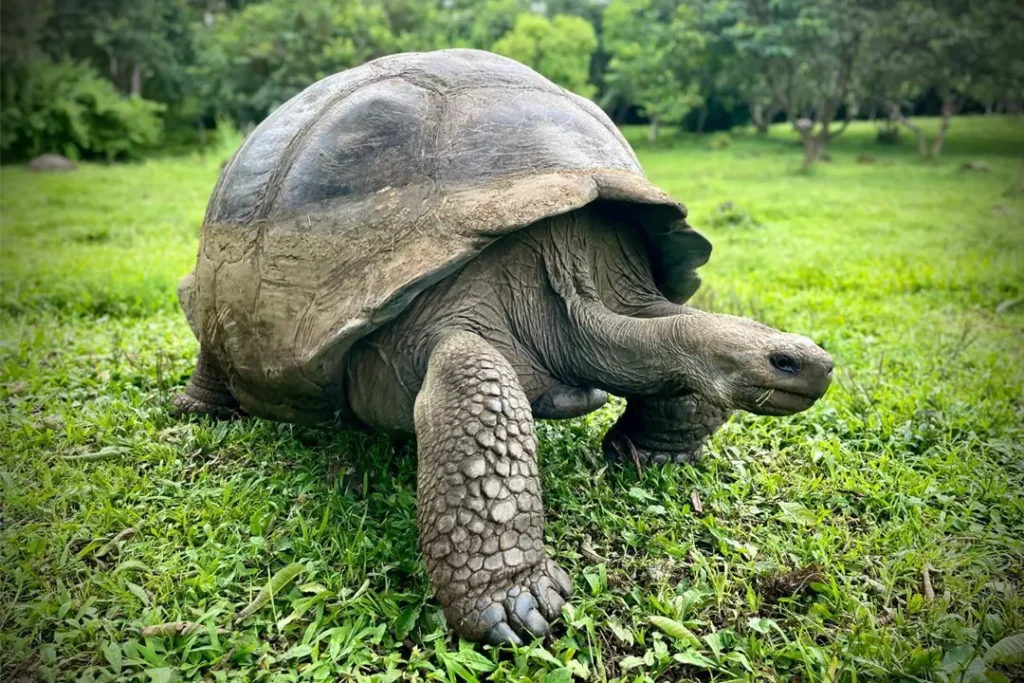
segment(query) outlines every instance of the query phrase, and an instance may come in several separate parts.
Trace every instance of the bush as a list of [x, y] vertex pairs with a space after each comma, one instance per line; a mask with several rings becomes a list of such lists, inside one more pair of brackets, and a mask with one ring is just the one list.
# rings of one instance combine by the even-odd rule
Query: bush
[[721, 150], [730, 146], [733, 141], [731, 135], [728, 133], [719, 131], [712, 134], [708, 142], [708, 148], [712, 150]]
[[726, 201], [719, 205], [711, 215], [708, 222], [711, 227], [720, 228], [757, 228], [762, 224], [747, 211], [737, 206], [731, 201]]
[[893, 122], [887, 122], [883, 125], [877, 127], [876, 136], [876, 143], [883, 145], [895, 145], [899, 143], [900, 137], [900, 129]]
[[137, 159], [143, 150], [159, 143], [162, 133], [161, 113], [163, 105], [138, 98], [121, 96], [112, 84], [86, 64], [38, 62], [24, 68], [3, 74], [3, 88], [0, 97], [0, 153], [6, 161], [27, 159], [44, 153], [59, 153], [71, 158], [100, 158], [108, 160]]

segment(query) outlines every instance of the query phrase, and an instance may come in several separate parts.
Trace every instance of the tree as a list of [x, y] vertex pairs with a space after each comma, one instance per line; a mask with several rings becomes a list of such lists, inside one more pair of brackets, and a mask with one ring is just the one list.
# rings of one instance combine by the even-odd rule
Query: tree
[[270, 0], [247, 6], [239, 12], [223, 16], [199, 34], [198, 64], [192, 73], [201, 85], [201, 95], [211, 114], [227, 113], [240, 123], [257, 123], [278, 106], [316, 80], [394, 51], [398, 43], [388, 24], [388, 18], [381, 5], [369, 5], [356, 0], [315, 0], [299, 3], [288, 0]]
[[559, 15], [550, 20], [540, 15], [532, 14], [521, 14], [517, 19], [513, 29], [494, 44], [493, 51], [516, 60], [534, 69], [554, 82], [584, 97], [592, 97], [596, 89], [589, 82], [590, 59], [597, 46], [597, 40], [593, 27], [586, 21], [578, 17]]
[[0, 62], [6, 75], [12, 69], [21, 70], [34, 61], [40, 61], [46, 57], [46, 52], [43, 46], [43, 38], [48, 23], [52, 18], [54, 9], [52, 0], [5, 0], [0, 6]]
[[706, 74], [702, 81], [706, 98], [714, 96], [729, 101], [740, 101], [745, 103], [758, 133], [767, 134], [772, 121], [782, 108], [767, 81], [763, 67], [757, 54], [750, 50], [742, 51], [738, 50], [732, 31], [738, 20], [739, 3], [716, 0], [693, 0], [692, 5], [701, 33], [708, 38]]
[[[869, 40], [870, 49], [865, 68], [869, 92], [886, 110], [890, 120], [907, 128], [916, 136], [920, 156], [939, 158], [950, 128], [952, 119], [967, 98], [984, 99], [994, 93], [1020, 92], [1024, 84], [1024, 67], [1019, 57], [1019, 37], [1024, 29], [1024, 8], [1007, 0], [975, 0], [971, 2], [954, 0], [936, 3], [925, 0], [901, 0], [886, 11]], [[931, 89], [942, 98], [940, 126], [930, 145], [923, 129], [906, 116], [903, 110], [913, 97]]]
[[596, 93], [605, 93], [606, 89], [604, 80], [611, 57], [606, 48], [603, 32], [604, 28], [604, 13], [609, 0], [545, 0], [544, 5], [546, 16], [551, 16], [565, 15], [578, 17], [586, 21], [593, 27], [597, 40], [597, 46], [590, 60], [590, 83], [595, 87]]
[[606, 45], [611, 57], [606, 83], [619, 96], [636, 103], [650, 120], [649, 140], [656, 140], [661, 124], [680, 123], [690, 111], [704, 103], [700, 89], [701, 81], [699, 68], [704, 57], [707, 38], [699, 29], [691, 9], [672, 0], [614, 0], [606, 10], [604, 20]]
[[52, 9], [41, 45], [53, 60], [87, 61], [108, 77], [122, 93], [168, 102], [178, 101], [189, 88], [186, 67], [191, 62], [192, 42], [191, 22], [193, 11], [185, 0], [50, 0]]
[[446, 47], [465, 47], [490, 50], [494, 44], [513, 29], [519, 16], [529, 11], [529, 3], [525, 0], [446, 0], [441, 16], [442, 34]]
[[[800, 136], [804, 147], [804, 165], [807, 169], [823, 154], [829, 142], [843, 132], [856, 111], [858, 90], [857, 69], [865, 36], [878, 18], [872, 0], [822, 0], [812, 3], [801, 0], [729, 0], [732, 23], [726, 30], [742, 62], [759, 75], [758, 84], [766, 87], [770, 100], [785, 112], [787, 119]], [[844, 107], [847, 115], [838, 129], [833, 126]]]

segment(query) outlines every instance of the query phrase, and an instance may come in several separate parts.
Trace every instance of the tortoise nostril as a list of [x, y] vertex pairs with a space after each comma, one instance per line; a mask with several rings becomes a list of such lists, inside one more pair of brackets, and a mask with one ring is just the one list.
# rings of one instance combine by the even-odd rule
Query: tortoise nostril
[[801, 366], [798, 360], [786, 354], [780, 353], [776, 353], [771, 355], [769, 360], [773, 367], [780, 371], [788, 374], [795, 375], [800, 372]]

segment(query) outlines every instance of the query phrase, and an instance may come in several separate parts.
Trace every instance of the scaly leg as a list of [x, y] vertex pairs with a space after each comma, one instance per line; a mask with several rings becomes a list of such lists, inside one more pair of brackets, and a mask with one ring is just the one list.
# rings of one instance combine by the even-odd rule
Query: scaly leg
[[201, 348], [197, 364], [184, 392], [172, 399], [172, 410], [179, 416], [189, 414], [208, 415], [218, 419], [234, 419], [244, 414], [237, 401], [229, 391], [223, 375], [206, 353]]
[[418, 519], [428, 575], [451, 626], [464, 637], [495, 643], [520, 643], [531, 636], [543, 637], [550, 632], [549, 622], [559, 616], [563, 604], [573, 591], [568, 575], [546, 556], [543, 541], [543, 512], [536, 456], [536, 439], [529, 404], [508, 361], [482, 338], [469, 332], [455, 332], [440, 340], [431, 355], [425, 380], [415, 404], [415, 424], [418, 447]]
[[709, 404], [697, 394], [678, 397], [664, 398], [628, 398], [626, 410], [605, 436], [603, 447], [607, 457], [611, 459], [629, 459], [634, 457], [641, 463], [695, 462], [699, 459], [704, 442], [728, 419], [730, 411]]

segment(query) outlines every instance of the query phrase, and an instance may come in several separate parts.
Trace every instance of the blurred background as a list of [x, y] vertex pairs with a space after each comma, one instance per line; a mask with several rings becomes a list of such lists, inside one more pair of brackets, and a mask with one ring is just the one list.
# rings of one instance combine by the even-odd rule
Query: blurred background
[[896, 138], [900, 126], [919, 141], [922, 155], [939, 156], [946, 128], [928, 140], [906, 117], [917, 114], [948, 118], [958, 113], [1021, 113], [1024, 108], [1024, 59], [1020, 58], [1024, 8], [1014, 0], [685, 0], [439, 0], [6, 0], [2, 7], [2, 108], [0, 150], [5, 161], [18, 161], [52, 151], [72, 158], [135, 159], [149, 149], [203, 147], [218, 128], [249, 129], [290, 97], [318, 79], [390, 53], [460, 47], [490, 50], [523, 62], [559, 84], [597, 102], [619, 124], [647, 124], [652, 141], [669, 128], [703, 133], [751, 124], [763, 133], [773, 121], [790, 121], [802, 137], [807, 165], [814, 162], [850, 118], [873, 120], [881, 140]]

